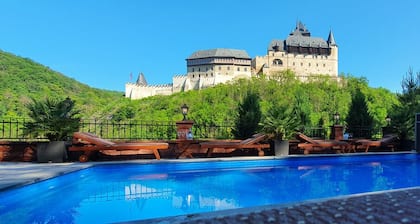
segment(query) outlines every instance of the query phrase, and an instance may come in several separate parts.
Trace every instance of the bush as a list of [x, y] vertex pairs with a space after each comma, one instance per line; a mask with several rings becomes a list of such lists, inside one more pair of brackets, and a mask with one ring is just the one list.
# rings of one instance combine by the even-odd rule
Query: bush
[[68, 97], [63, 100], [52, 99], [48, 98], [44, 100], [40, 101], [33, 99], [32, 98], [32, 102], [27, 105], [29, 111], [29, 115], [32, 119], [32, 122], [25, 124], [24, 131], [25, 135], [43, 136], [47, 137], [51, 141], [55, 141], [64, 140], [74, 132], [79, 130], [80, 122], [79, 113], [80, 112], [74, 109], [74, 102]]

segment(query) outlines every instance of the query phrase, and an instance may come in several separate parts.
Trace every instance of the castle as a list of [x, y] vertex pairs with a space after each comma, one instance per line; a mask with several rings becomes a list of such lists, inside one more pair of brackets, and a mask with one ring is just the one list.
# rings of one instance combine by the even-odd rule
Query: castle
[[125, 96], [132, 99], [139, 99], [155, 95], [169, 95], [177, 92], [202, 89], [242, 78], [249, 78], [261, 74], [269, 76], [281, 71], [289, 69], [295, 72], [299, 79], [303, 81], [314, 75], [327, 75], [333, 78], [338, 78], [338, 48], [331, 30], [326, 41], [322, 38], [312, 37], [308, 29], [300, 22], [298, 22], [293, 32], [284, 40], [272, 40], [269, 45], [265, 56], [257, 56], [251, 59], [245, 50], [223, 49], [222, 48], [196, 51], [186, 59], [187, 63], [187, 75], [175, 75], [172, 80], [172, 84], [160, 85], [148, 85], [144, 75], [141, 73], [135, 83], [127, 83], [125, 87]]

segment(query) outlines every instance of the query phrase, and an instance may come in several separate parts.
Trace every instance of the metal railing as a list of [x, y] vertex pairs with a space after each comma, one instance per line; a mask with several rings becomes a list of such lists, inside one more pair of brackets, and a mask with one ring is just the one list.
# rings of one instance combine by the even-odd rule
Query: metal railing
[[[93, 133], [105, 139], [126, 140], [170, 140], [176, 138], [176, 122], [172, 121], [142, 121], [132, 120], [125, 122], [117, 122], [110, 120], [83, 119], [81, 121], [79, 131]], [[42, 134], [38, 136], [25, 135], [24, 128], [26, 123], [31, 122], [29, 119], [21, 118], [7, 118], [3, 119], [0, 119], [0, 140], [17, 141], [46, 140], [47, 138]], [[229, 139], [233, 138], [232, 129], [233, 125], [218, 125], [198, 124], [198, 123], [193, 126], [192, 131], [194, 138], [201, 139], [209, 138], [222, 139]]]
[[25, 124], [30, 121], [29, 120], [24, 118], [2, 118], [4, 119], [0, 119], [0, 139], [5, 140], [17, 141], [22, 140], [26, 140], [26, 141], [34, 139], [41, 140], [45, 140], [47, 139], [43, 136], [34, 137], [25, 135], [24, 130]]
[[[349, 128], [345, 128], [343, 132], [347, 133], [350, 138], [353, 138], [378, 139], [382, 137], [382, 129], [378, 128], [369, 127], [363, 126], [354, 126], [356, 127]], [[331, 127], [305, 127], [303, 131], [304, 134], [312, 138], [325, 139], [329, 139], [330, 137], [331, 131]]]
[[[105, 139], [126, 140], [170, 140], [176, 138], [176, 121], [146, 121], [132, 120], [125, 122], [117, 122], [110, 120], [83, 119], [80, 124], [79, 131], [93, 133]], [[0, 140], [17, 141], [46, 140], [45, 135], [35, 136], [25, 135], [24, 130], [25, 124], [32, 121], [24, 118], [0, 118]], [[200, 139], [234, 139], [232, 132], [234, 124], [214, 125], [195, 123], [192, 128], [193, 138]], [[369, 127], [354, 127], [351, 129], [346, 129], [344, 132], [351, 133], [353, 138], [380, 138], [382, 135], [382, 130]], [[328, 139], [331, 132], [331, 127], [305, 127], [303, 131], [308, 137], [323, 139]]]

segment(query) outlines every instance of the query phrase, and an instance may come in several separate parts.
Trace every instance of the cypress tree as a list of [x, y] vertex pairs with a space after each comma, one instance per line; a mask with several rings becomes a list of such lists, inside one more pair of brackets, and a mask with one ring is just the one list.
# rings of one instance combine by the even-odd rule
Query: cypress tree
[[259, 130], [259, 123], [261, 119], [262, 113], [260, 107], [260, 99], [258, 95], [252, 91], [248, 91], [243, 100], [239, 103], [238, 108], [238, 112], [237, 116], [235, 120], [235, 126], [233, 130], [233, 135], [234, 133], [235, 138], [241, 139], [245, 139], [252, 136], [254, 134]]

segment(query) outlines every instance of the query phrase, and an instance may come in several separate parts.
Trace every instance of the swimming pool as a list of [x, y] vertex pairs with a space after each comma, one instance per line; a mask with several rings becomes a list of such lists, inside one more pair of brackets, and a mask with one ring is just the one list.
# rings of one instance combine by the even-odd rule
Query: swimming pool
[[306, 200], [409, 187], [420, 186], [420, 157], [416, 154], [400, 154], [396, 155], [373, 155], [289, 158], [285, 159], [196, 162], [166, 162], [151, 164], [114, 164], [96, 165], [91, 168], [82, 170], [16, 189], [0, 193], [0, 221], [7, 223], [46, 223], [50, 222], [65, 223], [103, 223], [127, 221], [194, 213], [273, 204], [300, 202]]

